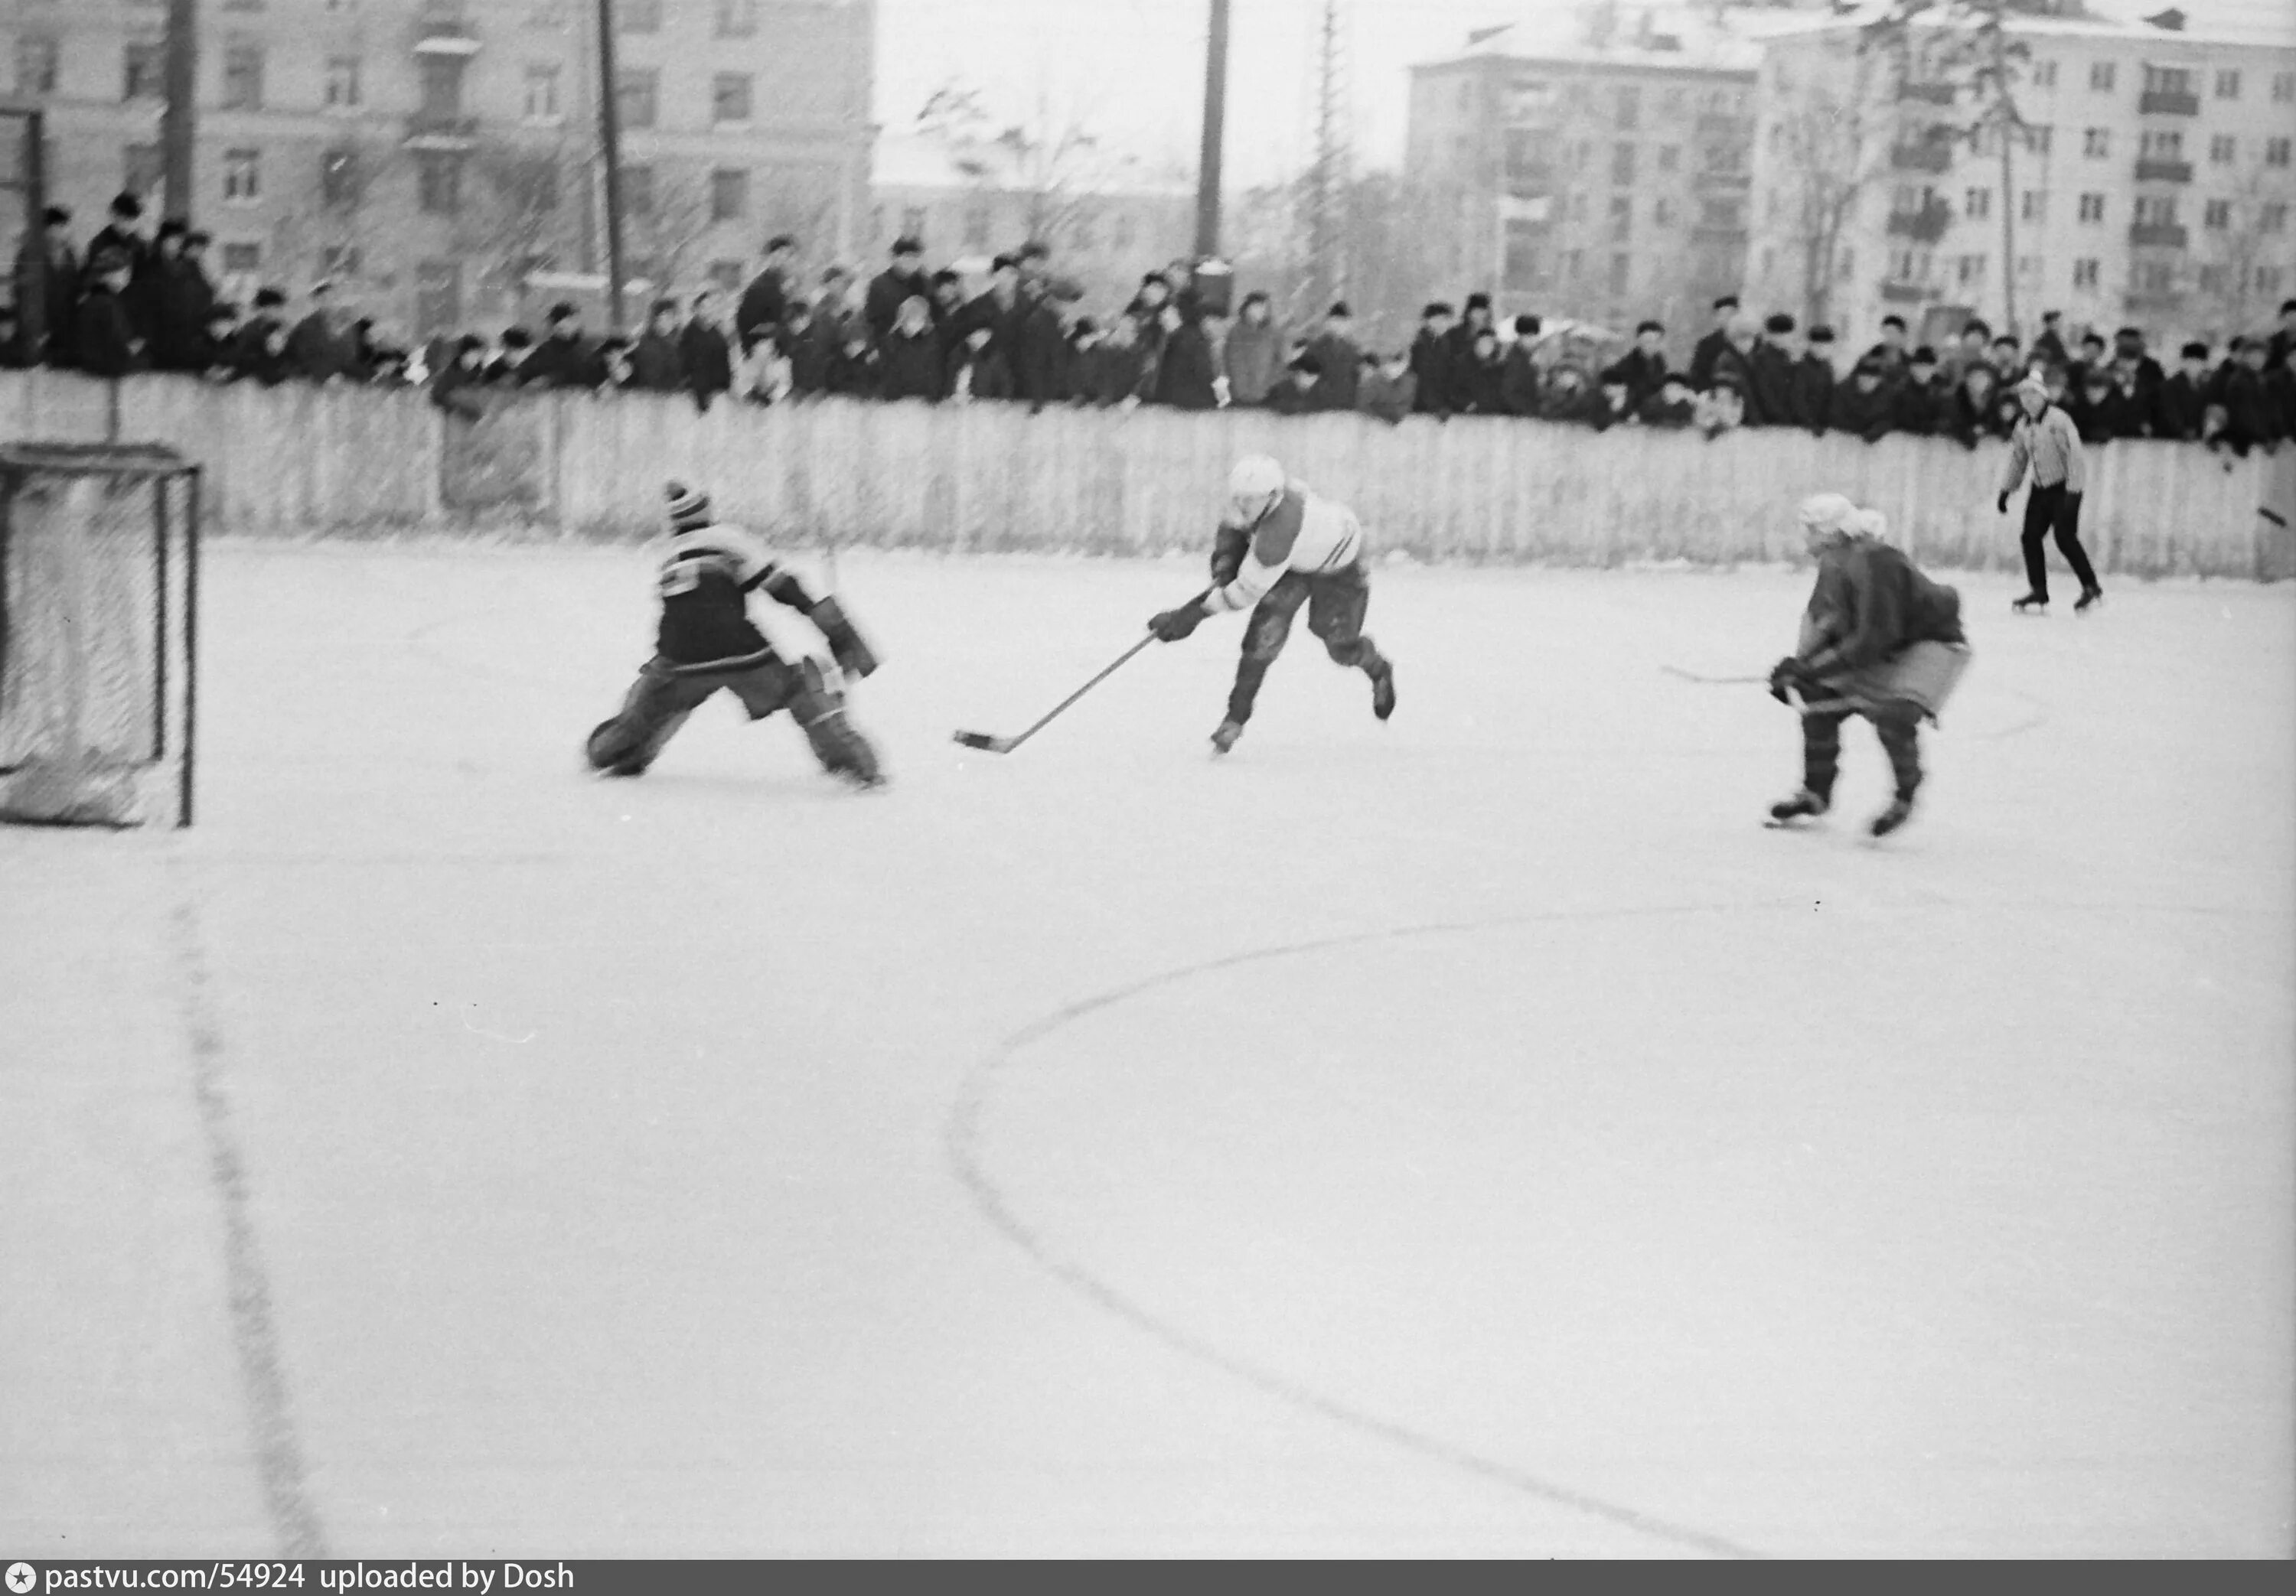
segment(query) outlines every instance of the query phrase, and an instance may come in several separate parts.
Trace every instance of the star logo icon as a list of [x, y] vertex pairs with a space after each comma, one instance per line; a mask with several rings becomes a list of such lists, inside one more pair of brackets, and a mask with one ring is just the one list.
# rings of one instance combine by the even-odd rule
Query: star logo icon
[[27, 1562], [17, 1561], [8, 1567], [5, 1573], [6, 1590], [13, 1596], [26, 1596], [34, 1589], [37, 1583], [36, 1569]]

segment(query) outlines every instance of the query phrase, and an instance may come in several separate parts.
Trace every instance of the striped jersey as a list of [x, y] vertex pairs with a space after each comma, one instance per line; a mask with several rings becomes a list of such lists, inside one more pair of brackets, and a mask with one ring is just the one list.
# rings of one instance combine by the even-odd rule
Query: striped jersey
[[[1256, 604], [1289, 571], [1312, 576], [1335, 574], [1357, 563], [1363, 555], [1364, 537], [1358, 519], [1346, 505], [1316, 495], [1297, 481], [1288, 483], [1279, 500], [1251, 527], [1250, 545], [1234, 579], [1213, 589], [1204, 603], [1212, 614], [1245, 609]], [[1246, 529], [1232, 520], [1223, 523], [1223, 530]]]
[[747, 529], [731, 525], [717, 524], [673, 532], [655, 544], [657, 590], [662, 605], [656, 647], [664, 659], [679, 666], [735, 668], [761, 662], [772, 651], [768, 641], [747, 616], [747, 596], [750, 589], [775, 583], [780, 572], [760, 540]]
[[2085, 494], [2086, 474], [2083, 447], [2075, 424], [2065, 411], [2050, 403], [2038, 418], [2021, 417], [2013, 429], [2010, 459], [2001, 492], [2013, 492], [2021, 485], [2030, 462], [2034, 484], [2038, 487], [2063, 486], [2070, 494]]

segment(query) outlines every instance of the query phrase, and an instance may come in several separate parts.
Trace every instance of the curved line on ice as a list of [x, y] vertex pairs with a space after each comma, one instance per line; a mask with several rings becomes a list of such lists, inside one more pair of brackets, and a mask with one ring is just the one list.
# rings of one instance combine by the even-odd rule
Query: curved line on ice
[[1759, 1559], [1766, 1555], [1716, 1535], [1572, 1489], [1324, 1395], [1304, 1383], [1229, 1353], [1155, 1314], [1062, 1252], [1016, 1213], [980, 1158], [980, 1122], [999, 1074], [1019, 1052], [1083, 1017], [1197, 976], [1263, 961], [1364, 944], [1531, 924], [1767, 911], [1807, 913], [1807, 899], [1794, 899], [1531, 913], [1341, 934], [1230, 954], [1155, 974], [1068, 1005], [1011, 1034], [972, 1068], [961, 1085], [946, 1129], [946, 1148], [956, 1176], [985, 1218], [1034, 1262], [1078, 1295], [1173, 1349], [1239, 1379], [1264, 1394], [1460, 1470], [1548, 1502], [1590, 1515], [1671, 1543], [1726, 1559]]

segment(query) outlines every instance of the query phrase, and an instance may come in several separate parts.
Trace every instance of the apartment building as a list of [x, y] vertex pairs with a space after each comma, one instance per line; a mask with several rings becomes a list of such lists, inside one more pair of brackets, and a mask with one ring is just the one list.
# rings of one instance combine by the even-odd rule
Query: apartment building
[[[602, 172], [596, 133], [599, 46], [594, 0], [201, 0], [193, 223], [215, 236], [214, 262], [235, 295], [267, 282], [296, 291], [326, 277], [388, 325], [417, 335], [530, 314], [535, 283], [604, 269]], [[667, 287], [742, 277], [770, 233], [794, 232], [820, 259], [854, 250], [867, 203], [874, 0], [616, 0], [623, 230], [631, 274]], [[101, 225], [105, 203], [122, 189], [158, 199], [165, 0], [0, 0], [0, 65], [12, 99], [45, 110], [49, 196], [72, 208], [83, 237]]]
[[1608, 29], [1542, 20], [1477, 31], [1460, 53], [1411, 67], [1405, 176], [1430, 207], [1439, 274], [1459, 290], [1488, 288], [1504, 314], [1527, 309], [1630, 327], [1644, 316], [1661, 317], [1685, 345], [1702, 330], [1711, 298], [1740, 288], [1749, 236], [1748, 197], [1759, 51], [1746, 15], [1713, 10], [1621, 12], [1611, 7]]
[[2276, 35], [2190, 30], [2173, 9], [2147, 20], [2031, 13], [2012, 19], [2014, 127], [1989, 119], [1951, 37], [1930, 29], [1898, 49], [1861, 32], [1862, 14], [1808, 20], [1767, 40], [1757, 101], [1750, 289], [1763, 301], [1845, 321], [1862, 337], [1893, 310], [1932, 340], [1973, 314], [2030, 336], [2043, 310], [2060, 310], [2072, 327], [2141, 326], [2158, 348], [2195, 334], [2214, 340], [2268, 323], [2280, 299], [2296, 294], [2296, 10]]

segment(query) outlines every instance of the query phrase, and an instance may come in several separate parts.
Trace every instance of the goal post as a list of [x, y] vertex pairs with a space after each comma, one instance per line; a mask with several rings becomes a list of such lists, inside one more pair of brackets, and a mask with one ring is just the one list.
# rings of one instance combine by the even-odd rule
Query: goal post
[[170, 450], [154, 446], [0, 443], [0, 822], [183, 828], [193, 822], [201, 471]]

